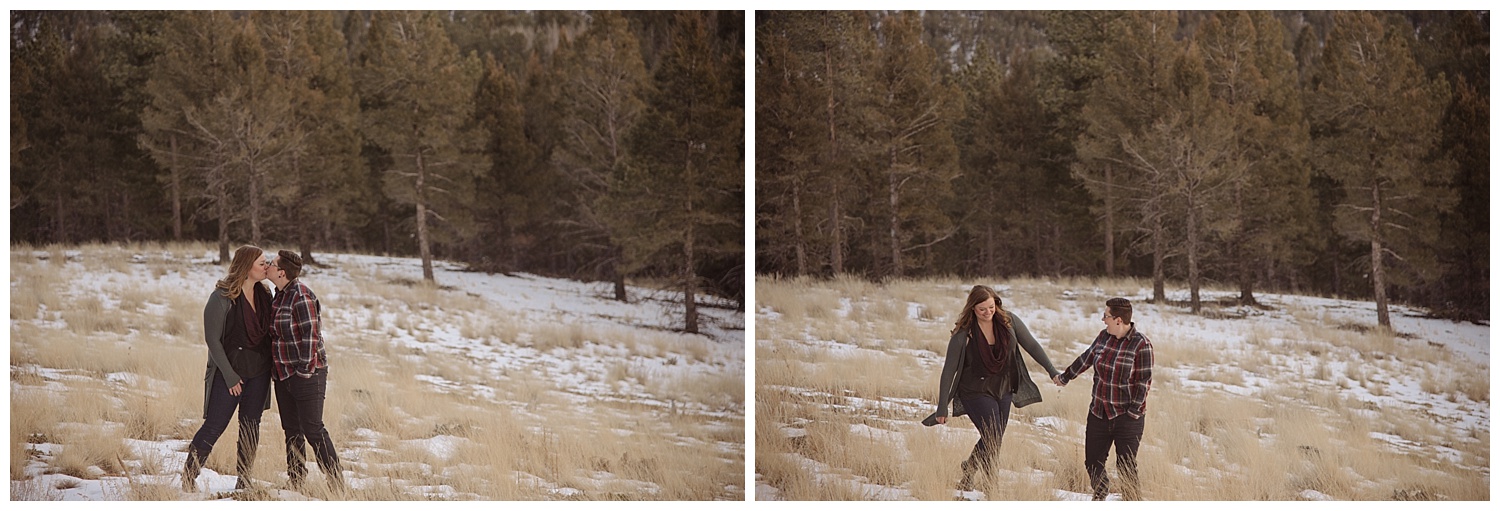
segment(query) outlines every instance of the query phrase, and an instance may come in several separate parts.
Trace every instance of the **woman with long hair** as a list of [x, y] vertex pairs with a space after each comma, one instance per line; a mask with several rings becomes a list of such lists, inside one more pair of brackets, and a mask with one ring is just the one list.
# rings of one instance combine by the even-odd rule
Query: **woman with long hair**
[[952, 400], [953, 417], [968, 414], [981, 436], [968, 457], [961, 465], [963, 475], [958, 487], [973, 490], [975, 472], [981, 468], [990, 473], [992, 457], [998, 452], [1008, 422], [1011, 405], [1019, 408], [1042, 401], [1040, 391], [1031, 378], [1021, 355], [1022, 348], [1053, 377], [1060, 373], [1021, 320], [1003, 307], [1001, 297], [989, 286], [976, 285], [971, 290], [950, 338], [941, 378], [937, 411], [922, 421], [926, 425], [945, 424], [949, 416], [949, 404]]
[[204, 331], [209, 353], [205, 377], [204, 422], [189, 445], [182, 475], [182, 490], [189, 493], [197, 491], [196, 479], [205, 460], [238, 409], [239, 428], [236, 467], [237, 477], [236, 490], [251, 487], [250, 473], [259, 443], [259, 426], [263, 411], [269, 409], [271, 370], [270, 336], [272, 313], [270, 289], [261, 281], [266, 279], [270, 265], [260, 248], [247, 245], [236, 250], [226, 277], [218, 281], [204, 308]]

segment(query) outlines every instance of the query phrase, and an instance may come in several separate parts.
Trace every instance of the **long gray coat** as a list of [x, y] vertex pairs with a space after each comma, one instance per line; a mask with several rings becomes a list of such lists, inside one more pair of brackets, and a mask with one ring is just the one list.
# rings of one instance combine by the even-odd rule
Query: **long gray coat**
[[[1022, 348], [1052, 376], [1060, 374], [1051, 363], [1049, 358], [1021, 320], [1009, 311], [1002, 311], [1009, 317], [1011, 327], [1007, 330], [1012, 338], [1017, 340], [1015, 352], [1011, 357], [1014, 361], [1017, 386], [1013, 400], [1013, 405], [1019, 408], [1042, 401], [1039, 389], [1030, 377], [1029, 372], [1020, 354]], [[966, 415], [961, 400], [956, 400], [953, 394], [961, 375], [967, 349], [968, 330], [961, 330], [953, 333], [948, 346], [946, 359], [940, 380], [940, 391], [937, 411], [925, 418], [922, 423], [928, 426], [936, 425], [938, 417], [949, 416], [948, 411], [950, 400], [953, 408], [952, 417]]]
[[[205, 389], [204, 393], [203, 418], [207, 419], [209, 401], [214, 377], [216, 373], [222, 378], [227, 387], [232, 387], [241, 381], [241, 377], [232, 368], [223, 344], [223, 338], [227, 331], [226, 325], [232, 301], [222, 295], [221, 289], [215, 288], [208, 299], [204, 311], [205, 339], [209, 352], [204, 381]], [[271, 393], [267, 392], [266, 401], [263, 409], [270, 409]]]

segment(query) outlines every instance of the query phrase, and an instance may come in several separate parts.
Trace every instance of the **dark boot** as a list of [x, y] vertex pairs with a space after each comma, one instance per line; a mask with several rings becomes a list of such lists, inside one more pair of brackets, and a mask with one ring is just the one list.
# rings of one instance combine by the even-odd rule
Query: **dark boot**
[[300, 433], [288, 433], [285, 439], [288, 485], [291, 489], [300, 491], [305, 481], [307, 472], [306, 463], [306, 441]]
[[962, 476], [957, 485], [958, 489], [964, 491], [971, 491], [975, 490], [974, 479], [979, 467], [975, 459], [971, 456], [970, 458], [961, 464]]
[[258, 449], [259, 437], [259, 421], [240, 421], [239, 438], [237, 444], [237, 457], [236, 470], [237, 474], [236, 491], [254, 487], [250, 475]]
[[193, 447], [190, 444], [187, 450], [187, 456], [183, 470], [181, 475], [182, 479], [181, 487], [183, 492], [188, 493], [197, 493], [196, 477], [200, 474], [202, 466], [206, 457], [206, 453], [200, 453]]
[[324, 473], [328, 481], [331, 490], [336, 494], [341, 494], [348, 489], [342, 476], [341, 463], [336, 457], [327, 463], [320, 463], [319, 467]]
[[975, 489], [975, 482], [977, 473], [983, 468], [985, 475], [989, 473], [988, 453], [982, 448], [983, 442], [976, 444], [972, 450], [970, 455], [961, 465], [963, 476], [959, 483], [959, 488], [966, 491], [970, 491]]

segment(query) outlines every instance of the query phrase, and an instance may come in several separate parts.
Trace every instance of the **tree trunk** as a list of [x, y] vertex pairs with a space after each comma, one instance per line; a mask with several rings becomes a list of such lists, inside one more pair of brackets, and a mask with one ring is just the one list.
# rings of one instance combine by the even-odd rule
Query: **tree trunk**
[[1062, 243], [1062, 237], [1061, 226], [1055, 222], [1051, 224], [1053, 233], [1053, 237], [1051, 241], [1051, 245], [1053, 254], [1052, 260], [1053, 264], [1053, 274], [1054, 278], [1061, 278], [1062, 274], [1061, 270], [1063, 266], [1063, 259], [1060, 247]]
[[[64, 204], [64, 194], [61, 187], [55, 188], [56, 201], [55, 199], [56, 213], [54, 219], [54, 225], [53, 240], [57, 243], [67, 243], [68, 241], [66, 234], [65, 221], [66, 208]], [[55, 157], [57, 168], [57, 175], [61, 176], [65, 175], [61, 158], [61, 154]]]
[[1249, 261], [1240, 261], [1239, 266], [1239, 281], [1240, 295], [1238, 300], [1241, 305], [1255, 305], [1258, 303], [1253, 295], [1254, 270], [1251, 267], [1252, 263]]
[[1165, 245], [1164, 240], [1165, 232], [1159, 214], [1153, 220], [1152, 232], [1153, 262], [1153, 294], [1152, 303], [1162, 304], [1166, 303], [1164, 288], [1164, 279]]
[[[311, 248], [315, 238], [314, 225], [310, 222], [293, 222], [293, 227], [303, 265], [307, 266], [315, 264]], [[299, 155], [293, 154], [291, 162], [292, 172], [296, 177], [296, 181], [306, 187], [306, 179], [301, 171]], [[299, 217], [306, 218], [310, 216], [305, 214], [309, 208], [304, 201], [294, 201], [294, 208], [305, 213]], [[328, 215], [319, 215], [317, 226], [326, 229]]]
[[306, 266], [314, 264], [311, 248], [312, 243], [311, 241], [312, 235], [309, 231], [311, 230], [309, 226], [298, 226], [297, 229], [299, 241], [298, 242], [298, 249], [304, 266]]
[[832, 188], [831, 219], [832, 226], [831, 257], [832, 274], [837, 275], [844, 273], [843, 262], [843, 245], [841, 221], [842, 217], [841, 204], [841, 192], [836, 180]]
[[425, 168], [421, 150], [417, 150], [416, 155], [416, 163], [417, 171], [415, 187], [416, 203], [416, 219], [419, 248], [419, 253], [422, 261], [423, 279], [429, 282], [436, 282], [432, 264], [432, 257], [429, 244], [427, 224], [427, 205], [425, 193]]
[[893, 277], [900, 277], [902, 272], [902, 266], [900, 244], [900, 227], [898, 179], [894, 169], [895, 161], [894, 149], [889, 153], [888, 182], [888, 201], [890, 209], [890, 215], [888, 223], [889, 239], [889, 247], [892, 267], [889, 275]]
[[[832, 211], [831, 226], [832, 230], [831, 251], [831, 261], [832, 271], [835, 276], [844, 272], [842, 225], [841, 221], [842, 217], [840, 190], [838, 172], [829, 172], [832, 183]], [[830, 47], [825, 46], [824, 50], [825, 70], [825, 79], [830, 81], [826, 103], [826, 118], [828, 130], [829, 156], [826, 166], [831, 167], [837, 160], [837, 135], [835, 119], [835, 87], [831, 84], [834, 77]], [[832, 22], [832, 17], [825, 17], [825, 22]]]
[[984, 272], [980, 275], [988, 275], [994, 273], [996, 268], [995, 257], [995, 239], [994, 226], [992, 222], [985, 222], [985, 233], [984, 262]]
[[794, 247], [796, 263], [796, 275], [807, 275], [807, 254], [805, 238], [802, 222], [801, 196], [802, 180], [794, 178], [792, 190], [792, 211], [794, 235]]
[[1113, 216], [1114, 208], [1114, 199], [1112, 185], [1112, 169], [1109, 165], [1105, 165], [1105, 190], [1104, 197], [1105, 203], [1104, 226], [1104, 245], [1105, 273], [1108, 278], [1114, 278], [1114, 265], [1115, 261]]
[[608, 264], [607, 273], [610, 275], [614, 285], [614, 299], [623, 302], [628, 302], [627, 290], [623, 273], [619, 271], [618, 266], [623, 259], [623, 249], [617, 245], [610, 245], [611, 258]]
[[176, 136], [172, 134], [169, 139], [171, 149], [170, 168], [170, 192], [172, 203], [172, 229], [174, 241], [181, 241], [182, 237], [181, 190], [181, 172], [178, 162], [178, 148]]
[[[698, 333], [698, 313], [696, 305], [696, 297], [695, 254], [695, 229], [693, 223], [689, 221], [684, 243], [685, 261], [683, 276], [685, 293], [684, 299], [685, 313], [685, 330], [690, 333]], [[692, 206], [690, 201], [688, 207], [688, 212], [692, 214]]]
[[520, 257], [520, 251], [515, 242], [517, 238], [515, 222], [507, 222], [506, 227], [510, 242], [505, 245], [508, 253], [508, 260], [509, 266], [503, 270], [507, 271], [516, 271], [520, 266], [519, 255]]
[[1337, 240], [1335, 232], [1330, 232], [1330, 236], [1327, 251], [1329, 258], [1333, 279], [1333, 296], [1338, 297], [1342, 295], [1340, 269], [1338, 258]]
[[1033, 219], [1030, 228], [1032, 234], [1033, 250], [1033, 262], [1035, 275], [1043, 275], [1047, 273], [1045, 267], [1046, 254], [1044, 253], [1045, 239], [1045, 235], [1041, 219], [1037, 217], [1028, 208], [1022, 213], [1027, 217]]
[[259, 198], [259, 188], [260, 180], [253, 162], [250, 166], [249, 179], [249, 212], [251, 228], [251, 244], [257, 246], [261, 245], [261, 236], [260, 213], [261, 206]]
[[[696, 305], [695, 246], [695, 222], [690, 219], [685, 227], [684, 248], [685, 263], [683, 275], [684, 283], [684, 329], [690, 333], [698, 333], [698, 315]], [[687, 200], [685, 206], [688, 219], [694, 218], [694, 204], [693, 199], [697, 196], [696, 183], [696, 177], [693, 173], [691, 142], [685, 145], [685, 183], [688, 189]]]
[[55, 224], [53, 235], [54, 242], [59, 243], [67, 243], [65, 232], [64, 216], [66, 209], [64, 205], [64, 197], [60, 187], [56, 192], [56, 198], [55, 202], [56, 208], [56, 212], [54, 220]]
[[226, 183], [220, 182], [217, 186], [217, 196], [219, 247], [219, 264], [226, 264], [230, 263], [229, 246], [229, 212], [228, 195], [225, 189]]
[[[1256, 261], [1247, 256], [1249, 252], [1245, 225], [1246, 221], [1243, 202], [1243, 193], [1242, 186], [1237, 184], [1234, 189], [1234, 202], [1235, 218], [1240, 221], [1240, 225], [1232, 236], [1230, 246], [1230, 252], [1235, 260], [1238, 271], [1236, 276], [1239, 284], [1240, 294], [1238, 300], [1241, 305], [1254, 305], [1256, 302], [1253, 296], [1254, 272], [1253, 267]], [[1264, 259], [1268, 265], [1273, 263], [1272, 259], [1268, 257]], [[1269, 251], [1255, 253], [1269, 254]]]
[[1201, 313], [1200, 286], [1200, 278], [1198, 266], [1198, 234], [1197, 229], [1198, 213], [1194, 207], [1191, 195], [1186, 202], [1187, 213], [1186, 218], [1187, 240], [1186, 247], [1188, 263], [1188, 276], [1190, 291], [1190, 309], [1193, 314]]
[[1380, 189], [1380, 184], [1377, 180], [1371, 185], [1373, 205], [1370, 222], [1371, 228], [1371, 280], [1375, 298], [1378, 326], [1390, 331], [1391, 326], [1384, 280], [1383, 255], [1383, 246], [1381, 232], [1381, 221], [1382, 207]]

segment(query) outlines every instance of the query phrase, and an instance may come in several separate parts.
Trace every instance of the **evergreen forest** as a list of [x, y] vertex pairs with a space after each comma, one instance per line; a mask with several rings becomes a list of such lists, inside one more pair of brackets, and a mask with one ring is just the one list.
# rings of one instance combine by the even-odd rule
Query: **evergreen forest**
[[225, 263], [234, 244], [249, 243], [270, 249], [292, 247], [314, 264], [323, 250], [421, 256], [425, 280], [433, 281], [432, 259], [459, 261], [477, 272], [521, 272], [614, 282], [613, 298], [628, 301], [626, 278], [645, 279], [685, 292], [683, 330], [697, 331], [696, 297], [707, 294], [744, 301], [744, 12], [254, 11], [11, 11], [11, 243], [38, 244], [200, 241], [216, 244]]
[[782, 276], [856, 275], [875, 280], [942, 275], [989, 278], [1090, 276], [1150, 279], [1157, 304], [1167, 300], [1167, 288], [1189, 291], [1180, 305], [1199, 313], [1205, 285], [1238, 290], [1238, 304], [1254, 305], [1259, 291], [1369, 298], [1377, 305], [1379, 326], [1389, 327], [1388, 302], [1422, 305], [1441, 317], [1488, 322], [1489, 12], [1324, 12], [1162, 11], [928, 12], [757, 12], [755, 16], [756, 272]]

